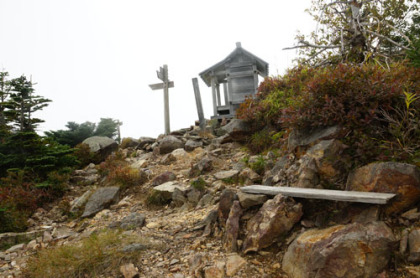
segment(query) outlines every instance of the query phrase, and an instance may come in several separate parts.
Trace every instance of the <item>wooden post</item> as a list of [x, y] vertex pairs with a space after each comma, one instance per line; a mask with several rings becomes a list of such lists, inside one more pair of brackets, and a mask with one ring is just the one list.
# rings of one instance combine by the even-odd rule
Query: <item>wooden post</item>
[[221, 106], [221, 99], [220, 88], [220, 84], [218, 84], [216, 85], [217, 101], [217, 105], [220, 106]]
[[168, 74], [168, 69], [167, 65], [164, 65], [163, 67], [164, 71], [164, 75], [165, 79], [163, 80], [164, 86], [164, 111], [165, 129], [165, 133], [167, 136], [170, 132], [170, 124], [169, 105], [169, 98], [168, 89], [169, 85]]
[[200, 125], [201, 130], [204, 130], [205, 128], [206, 123], [205, 122], [202, 104], [200, 91], [199, 88], [198, 80], [197, 78], [193, 78], [192, 80], [194, 91], [196, 102], [197, 109]]
[[157, 71], [157, 76], [161, 81], [162, 79], [163, 83], [154, 84], [150, 84], [149, 87], [153, 90], [163, 89], [164, 91], [164, 112], [165, 130], [165, 134], [169, 134], [170, 132], [170, 124], [169, 103], [169, 96], [168, 89], [174, 87], [174, 82], [170, 81], [169, 82], [168, 73], [168, 68], [165, 64], [162, 68], [161, 66], [159, 71]]
[[216, 78], [214, 75], [211, 80], [212, 94], [213, 106], [213, 110], [214, 116], [216, 116], [218, 115], [217, 108], [217, 104], [216, 87]]
[[227, 82], [224, 82], [223, 84], [223, 88], [225, 103], [225, 105], [229, 105], [229, 101], [228, 92]]

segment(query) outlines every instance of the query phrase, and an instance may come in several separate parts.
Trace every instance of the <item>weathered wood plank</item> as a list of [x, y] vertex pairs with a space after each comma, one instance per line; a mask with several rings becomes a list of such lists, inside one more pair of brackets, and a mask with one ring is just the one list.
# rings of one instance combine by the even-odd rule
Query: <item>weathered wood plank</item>
[[197, 78], [193, 78], [192, 80], [193, 86], [196, 102], [197, 109], [200, 125], [200, 129], [203, 130], [205, 129], [206, 124], [205, 120], [204, 115], [202, 104], [201, 96], [199, 88], [198, 80]]
[[249, 186], [241, 187], [241, 191], [246, 192], [244, 193], [273, 195], [282, 194], [286, 196], [301, 198], [331, 200], [338, 201], [355, 202], [377, 204], [385, 204], [391, 199], [395, 196], [395, 194], [389, 193], [364, 192], [354, 191], [343, 191], [335, 190], [315, 189], [306, 188], [286, 187], [277, 187], [257, 185], [253, 185]]
[[[149, 87], [153, 90], [157, 90], [164, 89], [164, 85], [166, 84], [162, 83], [158, 83], [156, 84], [150, 84]], [[168, 84], [168, 88], [172, 88], [174, 87], [174, 83], [173, 81], [169, 81]]]

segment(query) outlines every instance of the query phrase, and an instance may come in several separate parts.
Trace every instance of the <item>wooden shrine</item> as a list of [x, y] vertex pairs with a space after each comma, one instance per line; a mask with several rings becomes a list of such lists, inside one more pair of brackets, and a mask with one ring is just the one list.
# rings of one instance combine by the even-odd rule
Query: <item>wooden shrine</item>
[[[247, 96], [256, 95], [259, 82], [257, 76], [268, 77], [268, 63], [259, 58], [253, 54], [242, 48], [241, 43], [238, 42], [234, 51], [223, 60], [199, 74], [207, 86], [212, 87], [213, 110], [214, 116], [211, 118], [233, 117], [237, 108], [244, 101]], [[223, 102], [221, 97], [220, 84], [223, 88]]]

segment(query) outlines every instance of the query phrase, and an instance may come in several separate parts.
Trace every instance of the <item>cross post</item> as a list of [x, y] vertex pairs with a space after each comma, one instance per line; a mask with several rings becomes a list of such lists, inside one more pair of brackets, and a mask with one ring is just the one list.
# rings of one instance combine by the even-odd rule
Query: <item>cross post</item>
[[173, 81], [169, 81], [168, 74], [168, 66], [164, 64], [162, 68], [161, 66], [158, 72], [157, 70], [157, 78], [163, 81], [163, 83], [151, 84], [149, 86], [152, 90], [156, 90], [163, 89], [164, 93], [164, 111], [165, 129], [165, 133], [166, 135], [170, 133], [170, 125], [169, 104], [169, 95], [168, 91], [170, 87], [171, 88], [175, 86]]

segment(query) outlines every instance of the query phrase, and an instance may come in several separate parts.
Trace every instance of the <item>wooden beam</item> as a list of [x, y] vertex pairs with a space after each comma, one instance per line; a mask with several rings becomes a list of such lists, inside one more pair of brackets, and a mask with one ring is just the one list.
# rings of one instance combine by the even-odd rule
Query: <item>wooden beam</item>
[[192, 80], [193, 86], [196, 102], [197, 109], [200, 125], [201, 130], [204, 130], [206, 125], [202, 104], [201, 96], [199, 88], [198, 80], [197, 78], [193, 78]]
[[[164, 83], [158, 83], [156, 84], [150, 84], [149, 87], [153, 90], [157, 90], [164, 89]], [[169, 81], [168, 84], [168, 88], [172, 88], [174, 87], [174, 83], [173, 81]]]
[[246, 192], [244, 193], [273, 195], [282, 194], [286, 196], [301, 198], [314, 199], [332, 200], [336, 201], [355, 202], [377, 204], [385, 204], [397, 194], [387, 193], [366, 192], [352, 191], [329, 190], [321, 189], [303, 188], [291, 187], [279, 187], [256, 185], [252, 185], [250, 186], [241, 187], [241, 191]]

